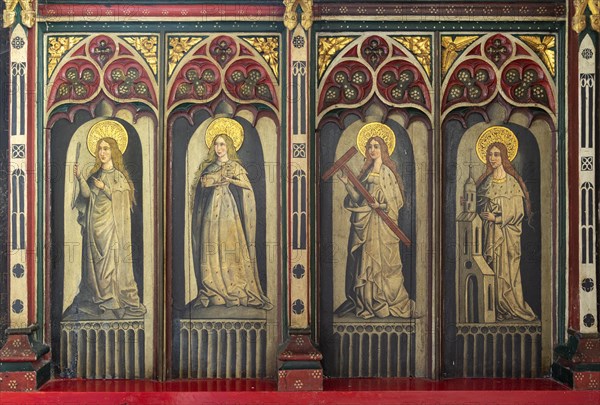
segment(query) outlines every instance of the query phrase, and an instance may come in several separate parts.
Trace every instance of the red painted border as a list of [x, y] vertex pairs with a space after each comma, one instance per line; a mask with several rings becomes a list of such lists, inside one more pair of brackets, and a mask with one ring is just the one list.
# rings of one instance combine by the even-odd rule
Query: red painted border
[[447, 4], [433, 3], [417, 4], [413, 1], [396, 1], [392, 4], [387, 3], [372, 4], [362, 3], [325, 3], [315, 4], [313, 11], [316, 18], [326, 19], [331, 16], [362, 16], [366, 15], [375, 16], [416, 16], [459, 16], [472, 20], [482, 16], [502, 16], [521, 17], [531, 15], [541, 17], [564, 18], [566, 13], [565, 4], [556, 3], [552, 4], [540, 1], [534, 3], [520, 2], [514, 2], [490, 3], [490, 2]]
[[233, 17], [239, 20], [250, 19], [263, 19], [280, 20], [284, 14], [285, 8], [281, 5], [258, 5], [236, 4], [178, 5], [165, 5], [155, 6], [151, 5], [121, 4], [112, 5], [98, 4], [40, 4], [38, 9], [39, 15], [50, 21], [54, 18], [65, 17], [92, 22], [99, 18], [113, 18], [115, 22], [121, 22], [138, 18], [187, 18], [198, 17], [199, 22], [206, 19]]
[[39, 392], [29, 393], [2, 392], [2, 404], [78, 404], [82, 403], [109, 404], [121, 403], [136, 404], [212, 403], [227, 404], [305, 404], [309, 403], [330, 404], [439, 404], [471, 404], [496, 403], [500, 404], [523, 403], [544, 405], [560, 403], [566, 405], [595, 404], [600, 402], [600, 391], [572, 391], [563, 385], [547, 379], [461, 379], [438, 381], [415, 379], [330, 379], [324, 381], [324, 391], [295, 392], [292, 396], [287, 392], [276, 392], [276, 383], [271, 380], [220, 380], [170, 381], [162, 383], [154, 381], [55, 380], [45, 385]]
[[[568, 329], [579, 330], [580, 320], [579, 285], [579, 229], [577, 225], [579, 220], [579, 108], [578, 63], [568, 63], [568, 71], [569, 83], [567, 92], [568, 100], [566, 111], [568, 119], [567, 148], [569, 157], [567, 161], [568, 169], [568, 200], [569, 204], [568, 215], [568, 221], [570, 225], [568, 230], [569, 252], [567, 264], [568, 278]], [[579, 45], [579, 35], [568, 25], [568, 56], [573, 61], [578, 61]], [[574, 14], [574, 8], [570, 9], [570, 19]]]
[[37, 27], [35, 26], [28, 31], [27, 68], [27, 118], [26, 148], [27, 159], [26, 163], [27, 183], [27, 219], [26, 258], [27, 280], [27, 317], [28, 325], [22, 325], [26, 326], [36, 323], [36, 301], [37, 295], [36, 280], [37, 268], [35, 267], [36, 261], [36, 224], [37, 220], [36, 209], [37, 196], [36, 191], [36, 184], [38, 183], [36, 165], [36, 151], [37, 149], [36, 138], [37, 129], [36, 124], [36, 113], [37, 109], [36, 98], [37, 94], [36, 87], [36, 70], [37, 64], [31, 62], [36, 61], [36, 41]]

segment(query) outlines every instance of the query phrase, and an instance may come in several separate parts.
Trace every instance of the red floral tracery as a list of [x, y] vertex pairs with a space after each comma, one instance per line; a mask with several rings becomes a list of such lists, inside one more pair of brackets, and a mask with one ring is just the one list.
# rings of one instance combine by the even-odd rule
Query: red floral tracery
[[555, 112], [555, 102], [554, 97], [550, 83], [543, 69], [536, 63], [528, 59], [514, 60], [503, 70], [501, 83], [503, 91], [507, 96], [511, 100], [521, 104], [531, 103], [540, 104]]
[[420, 105], [431, 110], [431, 104], [430, 95], [425, 80], [420, 72], [412, 63], [402, 60], [395, 60], [383, 66], [379, 72], [377, 79], [377, 87], [383, 98], [388, 101], [395, 104], [411, 103]]
[[324, 82], [323, 90], [321, 93], [319, 104], [319, 112], [335, 104], [346, 104], [350, 105], [360, 103], [370, 92], [373, 85], [372, 77], [369, 69], [361, 63], [354, 61], [349, 61], [335, 67], [329, 74]]

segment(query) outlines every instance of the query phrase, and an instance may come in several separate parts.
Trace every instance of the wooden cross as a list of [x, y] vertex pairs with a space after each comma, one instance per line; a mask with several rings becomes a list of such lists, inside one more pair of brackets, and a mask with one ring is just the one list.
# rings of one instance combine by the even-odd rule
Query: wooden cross
[[[354, 145], [338, 160], [334, 164], [333, 166], [322, 175], [322, 179], [325, 181], [329, 180], [335, 173], [341, 170], [345, 173], [348, 179], [360, 194], [361, 194], [368, 204], [373, 204], [377, 201], [369, 193], [359, 180], [346, 165], [348, 162], [358, 151]], [[411, 247], [411, 241], [402, 231], [394, 221], [380, 208], [374, 208], [374, 211], [381, 217], [384, 222], [392, 231], [407, 247]]]

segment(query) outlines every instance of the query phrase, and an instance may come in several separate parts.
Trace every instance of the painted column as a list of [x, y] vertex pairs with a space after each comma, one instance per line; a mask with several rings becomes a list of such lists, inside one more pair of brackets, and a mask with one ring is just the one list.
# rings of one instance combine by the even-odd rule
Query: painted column
[[[311, 340], [310, 331], [311, 309], [310, 232], [310, 199], [309, 176], [310, 152], [309, 87], [309, 56], [310, 44], [309, 31], [312, 24], [312, 0], [285, 0], [286, 11], [284, 17], [284, 22], [287, 28], [287, 81], [289, 85], [287, 89], [287, 178], [288, 224], [287, 263], [288, 319], [289, 338], [279, 356], [282, 366], [279, 370], [279, 391], [322, 390], [322, 369], [320, 361], [323, 357], [315, 348]], [[301, 10], [301, 24], [298, 24], [298, 10]]]
[[[558, 358], [552, 367], [553, 376], [577, 389], [598, 389], [600, 385], [600, 339], [597, 308], [598, 300], [597, 290], [598, 285], [596, 255], [597, 221], [597, 193], [595, 185], [598, 132], [598, 47], [600, 27], [600, 0], [574, 0], [571, 9], [571, 29], [569, 35], [568, 60], [577, 60], [576, 65], [569, 65], [568, 79], [569, 83], [569, 132], [568, 136], [569, 160], [569, 246], [568, 289], [568, 316], [569, 336], [567, 344], [555, 348]], [[587, 18], [589, 14], [591, 27], [587, 28]]]
[[4, 27], [11, 29], [10, 42], [9, 139], [9, 159], [8, 182], [9, 186], [8, 225], [9, 313], [8, 341], [0, 351], [0, 391], [31, 391], [50, 377], [49, 347], [35, 343], [33, 334], [39, 328], [36, 324], [36, 250], [35, 236], [36, 202], [36, 176], [35, 119], [36, 105], [35, 78], [36, 66], [28, 62], [36, 60], [35, 55], [36, 49], [35, 4], [27, 0], [22, 0], [9, 2], [5, 0], [6, 8], [3, 15]]

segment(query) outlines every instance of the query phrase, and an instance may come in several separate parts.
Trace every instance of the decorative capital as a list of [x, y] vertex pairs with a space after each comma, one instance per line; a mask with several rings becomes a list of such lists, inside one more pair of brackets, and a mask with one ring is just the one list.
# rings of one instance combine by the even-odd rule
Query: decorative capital
[[4, 0], [6, 6], [3, 15], [3, 27], [6, 28], [13, 26], [16, 20], [16, 13], [17, 5], [21, 5], [21, 18], [23, 25], [29, 28], [33, 27], [36, 21], [36, 11], [33, 9], [32, 4], [33, 0]]
[[286, 27], [290, 30], [295, 29], [298, 23], [297, 8], [300, 7], [302, 12], [301, 23], [302, 27], [306, 30], [310, 29], [312, 25], [313, 21], [313, 13], [312, 9], [313, 5], [313, 0], [284, 0], [283, 2], [286, 9], [284, 15], [284, 23]]
[[600, 0], [574, 0], [573, 5], [575, 13], [572, 19], [572, 24], [573, 28], [577, 33], [581, 33], [585, 29], [587, 24], [586, 19], [586, 11], [589, 6], [590, 12], [590, 19], [591, 25], [593, 30], [600, 32]]

